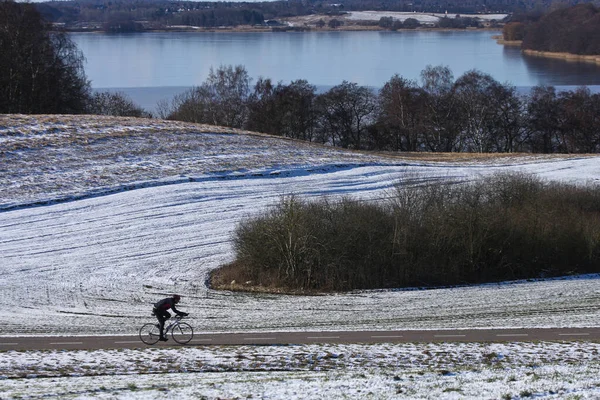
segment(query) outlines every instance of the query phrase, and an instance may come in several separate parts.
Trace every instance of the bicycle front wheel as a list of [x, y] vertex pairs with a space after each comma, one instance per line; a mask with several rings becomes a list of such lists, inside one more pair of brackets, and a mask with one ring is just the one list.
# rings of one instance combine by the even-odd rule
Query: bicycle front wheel
[[141, 327], [139, 332], [139, 336], [142, 342], [146, 344], [151, 345], [156, 344], [159, 340], [160, 336], [160, 332], [159, 327], [155, 324], [151, 323], [147, 323]]
[[186, 344], [190, 342], [193, 336], [193, 328], [188, 324], [184, 322], [180, 322], [180, 323], [173, 327], [171, 334], [174, 341], [180, 344]]

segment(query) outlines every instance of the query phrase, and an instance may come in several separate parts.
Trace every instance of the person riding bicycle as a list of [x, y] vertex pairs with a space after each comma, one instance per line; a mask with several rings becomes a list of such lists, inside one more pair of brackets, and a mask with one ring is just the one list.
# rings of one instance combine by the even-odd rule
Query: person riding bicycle
[[156, 316], [159, 322], [160, 336], [159, 341], [165, 341], [169, 340], [164, 336], [164, 327], [165, 321], [172, 317], [168, 310], [171, 309], [179, 316], [187, 316], [189, 313], [182, 312], [176, 309], [175, 305], [180, 302], [181, 296], [177, 295], [172, 296], [161, 300], [154, 304], [152, 315]]

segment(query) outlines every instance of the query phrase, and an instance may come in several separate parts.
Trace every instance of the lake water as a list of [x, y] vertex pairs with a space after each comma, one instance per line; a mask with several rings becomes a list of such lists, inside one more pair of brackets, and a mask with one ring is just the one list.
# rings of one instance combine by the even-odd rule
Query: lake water
[[428, 65], [446, 65], [453, 71], [455, 79], [472, 68], [492, 75], [497, 81], [510, 83], [520, 88], [526, 88], [540, 84], [569, 88], [583, 85], [600, 86], [600, 65], [526, 56], [518, 48], [499, 45], [492, 37], [500, 32], [476, 31], [338, 32], [234, 33], [170, 33], [100, 34], [70, 34], [87, 59], [85, 66], [87, 76], [95, 89], [122, 90], [144, 108], [152, 109], [160, 99], [168, 98], [189, 88], [203, 83], [211, 67], [217, 68], [221, 65], [243, 65], [254, 80], [260, 76], [287, 83], [301, 78], [319, 87], [326, 88], [339, 84], [344, 80], [366, 86], [380, 87], [396, 73], [406, 78], [418, 80], [420, 72]]

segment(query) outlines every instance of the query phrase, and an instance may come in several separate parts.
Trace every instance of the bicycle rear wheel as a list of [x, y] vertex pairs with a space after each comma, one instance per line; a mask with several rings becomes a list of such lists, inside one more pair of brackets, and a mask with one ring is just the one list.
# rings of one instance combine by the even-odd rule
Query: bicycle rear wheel
[[193, 337], [193, 328], [188, 324], [184, 322], [180, 322], [180, 323], [173, 327], [171, 332], [173, 340], [180, 344], [186, 344], [190, 342]]
[[160, 336], [160, 332], [159, 327], [155, 324], [151, 323], [147, 323], [141, 327], [139, 332], [139, 336], [142, 342], [146, 344], [151, 345], [156, 344], [159, 340]]

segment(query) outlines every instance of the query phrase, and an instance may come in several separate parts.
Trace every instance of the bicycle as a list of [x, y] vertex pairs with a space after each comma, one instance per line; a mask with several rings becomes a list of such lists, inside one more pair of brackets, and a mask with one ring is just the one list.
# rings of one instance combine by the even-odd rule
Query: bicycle
[[[182, 316], [176, 315], [164, 329], [165, 338], [170, 331], [174, 341], [179, 344], [187, 344], [193, 339], [193, 330], [192, 326], [185, 322], [181, 322]], [[142, 342], [149, 345], [155, 344], [159, 341], [160, 335], [159, 323], [146, 323], [139, 329], [139, 336]]]

